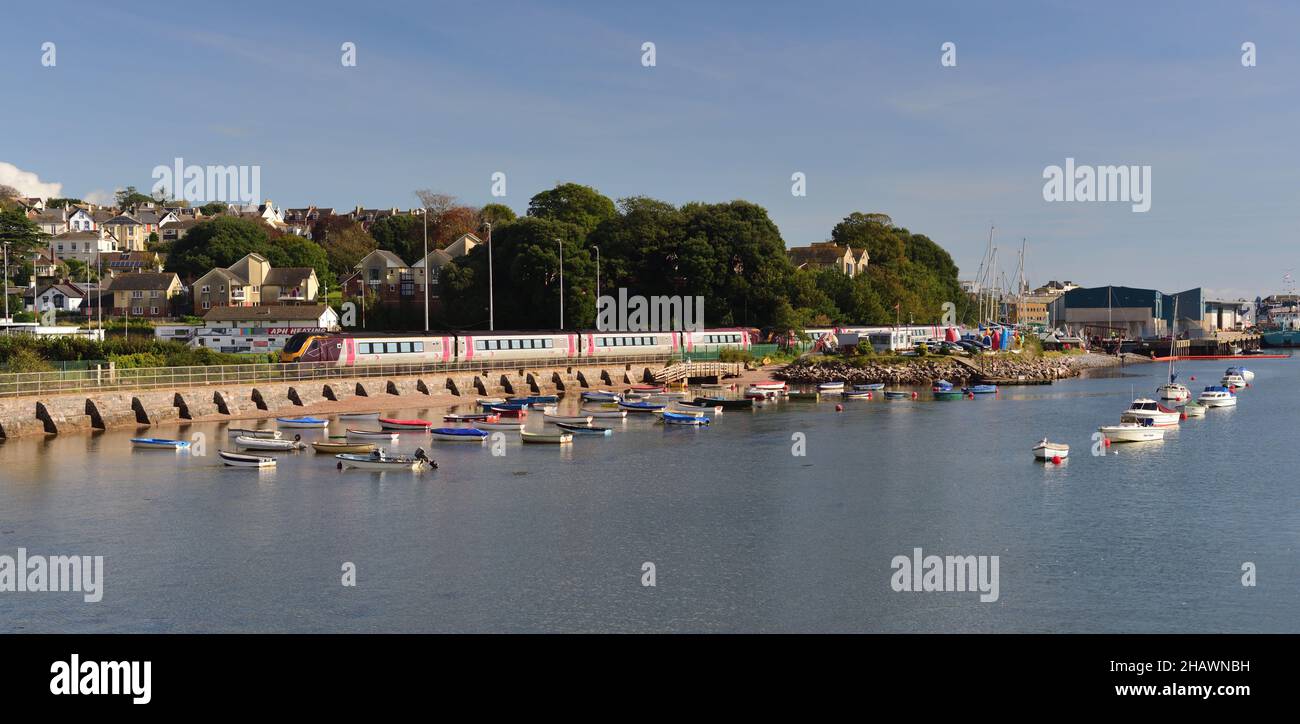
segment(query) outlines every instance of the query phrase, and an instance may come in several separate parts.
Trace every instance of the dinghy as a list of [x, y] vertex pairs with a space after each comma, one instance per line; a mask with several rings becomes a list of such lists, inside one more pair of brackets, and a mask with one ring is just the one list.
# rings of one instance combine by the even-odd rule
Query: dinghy
[[844, 389], [845, 384], [842, 380], [837, 382], [829, 382], [819, 383], [817, 386], [818, 391], [826, 392], [833, 391], [840, 391]]
[[659, 393], [665, 391], [665, 387], [658, 385], [632, 385], [628, 388], [635, 393]]
[[1068, 457], [1070, 447], [1066, 444], [1049, 442], [1047, 438], [1043, 438], [1033, 449], [1034, 456], [1040, 460], [1051, 460], [1054, 458], [1064, 459]]
[[400, 435], [396, 432], [378, 430], [347, 429], [346, 434], [348, 438], [397, 441]]
[[524, 443], [535, 444], [567, 444], [572, 442], [573, 438], [573, 434], [568, 432], [552, 433], [536, 433], [521, 431], [521, 438]]
[[[791, 392], [787, 393], [787, 399], [794, 401], [807, 401], [818, 402], [821, 398], [821, 393], [816, 391], [811, 392]], [[683, 403], [686, 404], [695, 404], [693, 403]]]
[[436, 428], [431, 431], [432, 435], [432, 439], [450, 442], [468, 442], [477, 443], [486, 440], [489, 436], [488, 432], [475, 428]]
[[735, 399], [715, 397], [695, 397], [695, 402], [721, 406], [724, 410], [729, 409], [752, 409], [754, 405], [754, 399]]
[[327, 454], [368, 454], [376, 449], [376, 445], [372, 443], [323, 442], [318, 441], [314, 441], [310, 443], [316, 453]]
[[662, 417], [665, 424], [674, 425], [697, 426], [705, 426], [710, 424], [710, 417], [689, 415], [667, 412], [665, 412]]
[[328, 426], [328, 420], [322, 418], [308, 417], [298, 417], [294, 418], [276, 418], [276, 422], [278, 426], [288, 428], [324, 428]]
[[618, 393], [612, 391], [602, 390], [596, 391], [583, 391], [580, 396], [583, 401], [602, 402], [616, 402], [619, 398]]
[[525, 408], [493, 405], [488, 409], [497, 414], [502, 418], [520, 418], [528, 416]]
[[272, 457], [244, 454], [230, 451], [218, 450], [218, 456], [225, 465], [236, 467], [269, 468], [276, 466], [276, 460]]
[[996, 394], [999, 388], [995, 385], [982, 384], [980, 385], [975, 385], [963, 388], [962, 392], [969, 394]]
[[377, 412], [361, 412], [339, 413], [338, 417], [340, 421], [377, 421], [381, 413]]
[[884, 392], [885, 399], [890, 400], [910, 399], [913, 394], [907, 391], [888, 390]]
[[429, 459], [423, 449], [417, 449], [413, 455], [388, 455], [380, 448], [367, 455], [353, 454], [339, 454], [335, 456], [338, 461], [337, 465], [338, 469], [357, 469], [382, 472], [387, 471], [401, 471], [408, 470], [418, 472], [437, 467], [437, 464]]
[[543, 416], [544, 421], [552, 423], [563, 423], [583, 425], [588, 425], [592, 422], [593, 416], [587, 415], [569, 416], [550, 414], [552, 413], [544, 413]]
[[872, 398], [872, 393], [869, 391], [850, 390], [852, 391], [845, 391], [840, 393], [841, 399], [851, 400], [856, 399], [867, 400]]
[[448, 422], [498, 422], [501, 416], [491, 413], [469, 413], [467, 414], [448, 414], [443, 417], [443, 421]]
[[557, 427], [575, 434], [590, 435], [600, 435], [607, 436], [612, 435], [612, 428], [578, 424], [558, 422]]
[[620, 409], [630, 412], [645, 413], [652, 413], [664, 409], [665, 405], [642, 402], [624, 402], [620, 401], [618, 404]]
[[598, 409], [582, 408], [579, 413], [595, 418], [613, 418], [620, 419], [625, 418], [628, 414], [626, 410], [614, 409]]
[[[669, 404], [668, 410], [675, 412], [694, 412], [698, 411], [711, 412], [715, 414], [721, 414], [724, 408], [720, 405], [716, 404], [707, 404], [683, 401], [679, 401]], [[816, 395], [819, 393], [811, 393], [810, 394]]]
[[272, 429], [257, 429], [235, 428], [229, 428], [228, 433], [230, 438], [241, 437], [239, 436], [247, 437], [262, 438], [279, 439], [282, 435], [281, 431]]
[[885, 383], [867, 383], [865, 384], [857, 384], [853, 385], [853, 390], [858, 391], [870, 391], [883, 390], [885, 386]]
[[295, 435], [292, 440], [239, 437], [235, 438], [234, 443], [242, 449], [265, 451], [283, 451], [305, 449], [306, 445], [302, 443], [300, 435]]
[[428, 430], [434, 424], [430, 421], [421, 419], [402, 419], [380, 418], [378, 421], [382, 430], [413, 431], [417, 431]]
[[131, 441], [133, 447], [144, 449], [157, 449], [178, 450], [190, 448], [190, 441], [155, 438], [132, 438]]
[[694, 409], [676, 410], [666, 409], [657, 412], [656, 414], [663, 416], [674, 415], [678, 416], [703, 417], [708, 413], [703, 409]]
[[524, 422], [514, 422], [509, 421], [505, 422], [481, 422], [473, 423], [473, 428], [486, 431], [494, 431], [517, 432], [522, 430], [524, 426]]
[[489, 397], [485, 398], [477, 398], [476, 403], [482, 407], [486, 407], [494, 405], [501, 405], [506, 404], [506, 399], [498, 397]]
[[1188, 417], [1201, 417], [1205, 415], [1208, 408], [1204, 405], [1198, 403], [1194, 400], [1189, 399], [1180, 408], [1184, 415]]
[[751, 383], [750, 387], [755, 389], [767, 391], [782, 391], [786, 389], [786, 382], [777, 380], [764, 380]]

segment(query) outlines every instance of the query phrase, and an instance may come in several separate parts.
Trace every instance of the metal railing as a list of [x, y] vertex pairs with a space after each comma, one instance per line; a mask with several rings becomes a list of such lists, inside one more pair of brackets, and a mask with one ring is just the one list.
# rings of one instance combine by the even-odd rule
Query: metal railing
[[188, 388], [215, 385], [241, 385], [274, 382], [303, 382], [372, 377], [392, 377], [457, 373], [483, 373], [508, 370], [530, 370], [632, 364], [665, 364], [672, 358], [668, 353], [612, 357], [507, 359], [441, 363], [364, 365], [348, 367], [325, 363], [260, 364], [98, 369], [67, 371], [19, 373], [0, 373], [0, 398], [33, 397], [57, 394], [87, 393], [91, 394], [121, 391]]

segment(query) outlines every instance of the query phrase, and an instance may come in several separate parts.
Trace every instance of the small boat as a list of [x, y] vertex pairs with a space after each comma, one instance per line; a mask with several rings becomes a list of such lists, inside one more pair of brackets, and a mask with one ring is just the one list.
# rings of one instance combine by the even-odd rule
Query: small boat
[[1064, 459], [1068, 457], [1070, 447], [1066, 444], [1049, 442], [1047, 438], [1043, 438], [1033, 449], [1034, 456], [1040, 460], [1051, 460], [1054, 458]]
[[276, 460], [272, 457], [238, 453], [230, 451], [218, 450], [218, 456], [225, 465], [236, 467], [269, 468], [276, 466]]
[[381, 430], [371, 430], [347, 429], [346, 434], [348, 438], [369, 439], [375, 439], [397, 441], [400, 435], [396, 432]]
[[888, 390], [884, 392], [885, 399], [889, 400], [910, 399], [912, 395], [912, 393], [906, 391]]
[[691, 410], [692, 409], [674, 410], [667, 409], [656, 412], [659, 416], [669, 415], [674, 415], [696, 417], [704, 417], [707, 413], [703, 408]]
[[715, 397], [696, 397], [694, 402], [721, 406], [724, 410], [729, 409], [752, 409], [754, 405], [754, 399], [734, 399]]
[[451, 442], [481, 442], [485, 440], [489, 437], [489, 432], [475, 428], [435, 428], [431, 430], [432, 439]]
[[1225, 374], [1222, 378], [1220, 384], [1225, 387], [1234, 388], [1245, 388], [1248, 384], [1244, 377], [1238, 374]]
[[572, 442], [573, 438], [573, 434], [569, 432], [551, 433], [536, 433], [521, 431], [521, 438], [524, 443], [535, 444], [567, 444]]
[[637, 393], [659, 393], [664, 392], [666, 388], [661, 385], [631, 385], [628, 389]]
[[1227, 369], [1224, 375], [1238, 375], [1242, 377], [1246, 383], [1252, 383], [1255, 377], [1255, 373], [1244, 367], [1234, 366]]
[[852, 389], [856, 391], [870, 391], [883, 390], [885, 386], [885, 383], [867, 383], [863, 384], [855, 384]]
[[229, 428], [228, 433], [230, 438], [241, 437], [239, 436], [248, 437], [278, 439], [282, 436], [281, 431], [272, 429], [257, 429], [235, 428]]
[[488, 408], [502, 418], [521, 418], [527, 416], [527, 410], [521, 407], [515, 407], [494, 405]]
[[510, 405], [556, 404], [559, 400], [558, 395], [533, 395], [535, 396], [516, 397], [507, 399], [505, 404]]
[[421, 419], [402, 419], [380, 418], [378, 421], [382, 430], [413, 430], [417, 431], [424, 430], [428, 430], [434, 424], [430, 421]]
[[602, 390], [597, 391], [583, 391], [580, 396], [583, 401], [602, 402], [616, 402], [619, 398], [618, 393], [612, 391]]
[[499, 420], [499, 415], [488, 412], [486, 413], [447, 414], [443, 417], [443, 421], [448, 422], [495, 422]]
[[589, 425], [585, 425], [566, 423], [556, 423], [557, 427], [575, 434], [590, 435], [600, 435], [607, 436], [612, 435], [612, 428]]
[[936, 400], [951, 400], [962, 399], [968, 394], [960, 390], [948, 389], [950, 390], [937, 390], [932, 393]]
[[237, 446], [243, 449], [266, 451], [283, 451], [305, 449], [306, 445], [302, 443], [300, 435], [295, 435], [293, 440], [238, 437], [233, 441]]
[[1180, 408], [1187, 417], [1201, 417], [1205, 415], [1208, 408], [1206, 406], [1189, 399]]
[[840, 396], [844, 399], [872, 399], [872, 392], [863, 390], [862, 391], [856, 390], [852, 390], [850, 391], [845, 391], [840, 393]]
[[567, 416], [552, 414], [548, 412], [542, 414], [545, 422], [556, 423], [563, 423], [585, 425], [590, 425], [594, 416], [586, 415]]
[[1135, 399], [1131, 405], [1121, 416], [1121, 422], [1140, 422], [1145, 419], [1150, 419], [1154, 425], [1165, 427], [1178, 425], [1182, 414], [1176, 410], [1165, 407], [1154, 400], [1143, 398]]
[[1123, 423], [1116, 425], [1099, 426], [1098, 431], [1107, 439], [1113, 442], [1142, 442], [1163, 440], [1166, 432], [1166, 428], [1157, 427], [1149, 423], [1144, 424], [1138, 423]]
[[932, 385], [932, 392], [947, 392], [953, 390], [953, 384], [943, 379], [935, 381]]
[[1191, 399], [1191, 390], [1181, 383], [1169, 382], [1157, 388], [1157, 396], [1160, 400], [1174, 402], [1182, 402]]
[[727, 385], [719, 383], [706, 383], [698, 385], [699, 389], [716, 390], [720, 390], [727, 389]]
[[375, 471], [392, 471], [409, 470], [418, 472], [437, 467], [436, 462], [431, 461], [422, 449], [417, 449], [413, 455], [388, 455], [381, 449], [377, 449], [369, 454], [339, 454], [335, 456], [338, 461], [337, 465], [338, 469], [357, 469]]
[[371, 421], [378, 420], [381, 412], [359, 412], [341, 413], [337, 415], [340, 421]]
[[[690, 413], [698, 411], [711, 412], [715, 414], [721, 414], [724, 408], [720, 405], [712, 405], [683, 401], [678, 401], [671, 403], [668, 407], [669, 411]], [[819, 393], [807, 393], [815, 395]]]
[[1222, 407], [1235, 406], [1237, 403], [1237, 398], [1230, 388], [1225, 386], [1208, 386], [1198, 395], [1197, 402], [1206, 407]]
[[372, 443], [323, 442], [317, 441], [312, 441], [311, 445], [317, 453], [328, 454], [368, 454], [376, 449], [376, 445]]
[[672, 425], [701, 426], [705, 426], [710, 424], [710, 418], [703, 416], [686, 415], [677, 413], [665, 412], [662, 416], [664, 423]]
[[616, 418], [621, 419], [627, 417], [627, 411], [619, 409], [599, 409], [581, 408], [579, 413], [595, 418]]
[[494, 405], [499, 405], [506, 404], [506, 399], [498, 397], [488, 397], [484, 398], [477, 398], [476, 403], [482, 407], [486, 407]]
[[982, 384], [980, 385], [973, 385], [965, 388], [961, 391], [968, 394], [995, 394], [999, 391], [997, 385]]
[[642, 402], [621, 402], [618, 403], [620, 409], [630, 412], [647, 413], [652, 413], [664, 409], [667, 405]]
[[750, 387], [755, 389], [767, 391], [782, 391], [786, 389], [786, 382], [777, 380], [765, 380], [751, 383]]
[[528, 409], [545, 412], [548, 411], [555, 411], [557, 406], [553, 403], [536, 402], [532, 403], [528, 403]]
[[309, 417], [297, 417], [295, 418], [276, 418], [277, 425], [281, 427], [292, 428], [324, 428], [328, 426], [328, 419]]
[[525, 424], [522, 422], [495, 422], [478, 422], [473, 424], [473, 428], [486, 431], [494, 431], [517, 432], [522, 430]]
[[827, 382], [818, 384], [817, 387], [818, 391], [839, 391], [844, 389], [845, 384], [842, 380], [838, 382]]
[[650, 401], [663, 402], [685, 399], [688, 395], [688, 393], [683, 391], [670, 391], [652, 395], [649, 397]]
[[[790, 392], [787, 394], [787, 398], [793, 401], [806, 401], [819, 402], [821, 398], [821, 392], [817, 391], [811, 392]], [[685, 404], [696, 404], [694, 403], [682, 403]]]
[[157, 449], [178, 450], [190, 448], [191, 444], [190, 441], [155, 438], [131, 438], [131, 442], [134, 447], [144, 449]]

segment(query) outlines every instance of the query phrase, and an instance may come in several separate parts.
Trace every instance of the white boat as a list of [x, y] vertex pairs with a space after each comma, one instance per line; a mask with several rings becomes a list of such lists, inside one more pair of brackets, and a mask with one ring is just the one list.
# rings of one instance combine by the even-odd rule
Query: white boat
[[225, 465], [237, 467], [266, 468], [275, 467], [277, 461], [273, 457], [245, 454], [230, 451], [218, 450], [218, 456]]
[[1207, 406], [1198, 403], [1194, 400], [1189, 399], [1180, 408], [1187, 417], [1201, 417], [1206, 414]]
[[132, 438], [131, 441], [133, 447], [145, 449], [165, 449], [174, 451], [188, 448], [192, 445], [189, 441], [169, 439], [153, 438]]
[[371, 430], [347, 429], [346, 434], [348, 438], [367, 439], [374, 439], [396, 441], [399, 439], [399, 433], [385, 430]]
[[476, 403], [483, 407], [489, 407], [487, 406], [506, 404], [506, 399], [499, 397], [487, 397], [485, 398], [477, 398]]
[[552, 414], [552, 412], [544, 412], [543, 417], [544, 421], [552, 423], [562, 423], [588, 425], [592, 422], [594, 416], [588, 415], [569, 416]]
[[839, 391], [844, 389], [845, 383], [841, 381], [839, 382], [827, 382], [818, 384], [817, 387], [818, 391], [826, 392], [829, 391]]
[[1118, 425], [1108, 425], [1099, 427], [1098, 431], [1112, 442], [1142, 442], [1163, 440], [1167, 429], [1153, 426], [1134, 423], [1122, 423]]
[[294, 418], [276, 418], [276, 422], [278, 426], [288, 428], [324, 428], [328, 426], [328, 420], [322, 418], [306, 417], [298, 417]]
[[1245, 388], [1248, 384], [1244, 377], [1238, 374], [1225, 374], [1222, 378], [1220, 384], [1225, 387], [1238, 388]]
[[280, 451], [306, 449], [306, 445], [302, 443], [300, 435], [295, 435], [294, 439], [290, 440], [243, 437], [236, 437], [233, 443], [244, 449], [266, 451]]
[[1137, 398], [1121, 416], [1121, 422], [1131, 422], [1140, 423], [1144, 420], [1151, 420], [1154, 425], [1163, 427], [1179, 425], [1181, 415], [1179, 411], [1165, 407], [1154, 400], [1143, 398]]
[[354, 412], [352, 413], [339, 413], [338, 417], [340, 421], [377, 421], [380, 415], [380, 412]]
[[412, 456], [396, 455], [389, 455], [380, 449], [367, 455], [361, 454], [339, 454], [335, 456], [338, 461], [338, 469], [358, 469], [374, 471], [394, 471], [409, 470], [418, 472], [437, 467], [436, 463], [428, 459], [424, 451], [418, 448]]
[[580, 396], [583, 401], [602, 402], [615, 402], [620, 398], [617, 392], [606, 390], [596, 390], [594, 391], [583, 391]]
[[230, 438], [243, 437], [278, 439], [283, 435], [279, 430], [269, 429], [228, 428], [228, 433]]
[[1198, 395], [1197, 402], [1206, 407], [1222, 407], [1235, 406], [1237, 403], [1237, 397], [1228, 387], [1222, 386], [1208, 386]]
[[656, 414], [662, 417], [669, 416], [689, 416], [699, 418], [707, 416], [708, 410], [701, 408], [695, 408], [685, 407], [681, 409], [666, 409], [657, 411]]
[[581, 408], [580, 413], [595, 418], [625, 418], [628, 411], [619, 409], [599, 409]]
[[786, 389], [786, 382], [774, 380], [768, 380], [751, 383], [750, 387], [755, 389], [769, 391], [782, 391]]
[[1182, 402], [1191, 399], [1192, 393], [1186, 386], [1179, 383], [1172, 382], [1160, 386], [1157, 390], [1158, 398], [1163, 401], [1178, 402]]
[[1034, 454], [1037, 459], [1044, 460], [1050, 460], [1054, 458], [1058, 458], [1065, 459], [1069, 453], [1069, 447], [1067, 444], [1050, 442], [1044, 437], [1033, 449]]
[[567, 444], [572, 442], [573, 438], [573, 433], [536, 433], [521, 431], [521, 438], [524, 443], [541, 444]]
[[699, 412], [717, 414], [722, 414], [724, 409], [721, 405], [699, 405], [691, 403], [679, 402], [674, 402], [669, 405], [667, 409], [672, 412], [685, 413]]
[[522, 430], [525, 424], [522, 422], [477, 422], [472, 425], [475, 429], [487, 431], [498, 431], [517, 432]]
[[1255, 377], [1255, 373], [1243, 367], [1237, 366], [1227, 368], [1225, 375], [1238, 374], [1248, 383], [1252, 383]]

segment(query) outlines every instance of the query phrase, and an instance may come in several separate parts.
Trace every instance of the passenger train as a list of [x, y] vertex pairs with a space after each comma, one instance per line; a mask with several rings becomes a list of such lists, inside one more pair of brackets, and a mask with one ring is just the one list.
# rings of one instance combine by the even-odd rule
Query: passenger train
[[378, 364], [412, 364], [465, 362], [507, 359], [532, 360], [573, 360], [658, 354], [709, 352], [725, 349], [745, 350], [752, 348], [759, 330], [744, 328], [725, 328], [694, 331], [655, 332], [621, 332], [591, 330], [502, 332], [468, 331], [434, 334], [412, 333], [299, 333], [288, 339], [281, 355], [282, 362], [321, 363], [338, 366], [358, 366]]

